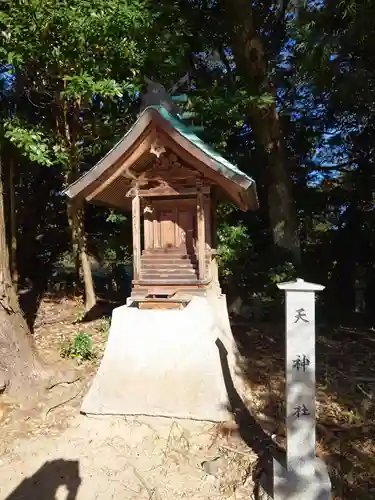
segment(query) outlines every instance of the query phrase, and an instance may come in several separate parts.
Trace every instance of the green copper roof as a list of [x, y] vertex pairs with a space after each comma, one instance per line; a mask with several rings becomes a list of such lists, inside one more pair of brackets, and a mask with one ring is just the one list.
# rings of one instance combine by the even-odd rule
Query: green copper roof
[[227, 193], [231, 192], [230, 198], [243, 210], [258, 208], [258, 204], [255, 181], [244, 173], [237, 167], [224, 158], [201, 140], [196, 134], [177, 117], [172, 116], [165, 107], [158, 105], [146, 107], [133, 125], [122, 138], [100, 161], [62, 192], [72, 199], [76, 198], [85, 197], [96, 189], [101, 182], [111, 175], [111, 167], [119, 162], [126, 153], [145, 131], [154, 120], [156, 127], [161, 127], [168, 134], [176, 132], [176, 136], [171, 139], [180, 143], [181, 147], [191, 146], [190, 154], [200, 156], [202, 161], [209, 168], [219, 173], [222, 178], [228, 180], [237, 187], [229, 190], [223, 185], [222, 186]]
[[214, 161], [220, 164], [227, 169], [231, 170], [234, 173], [243, 177], [245, 177], [249, 180], [254, 182], [253, 179], [248, 176], [244, 173], [236, 166], [227, 160], [205, 143], [195, 134], [180, 120], [171, 115], [163, 106], [155, 106], [150, 106], [144, 110], [144, 113], [148, 109], [155, 109], [164, 119], [168, 120], [173, 127], [175, 129], [183, 136], [206, 154], [211, 157]]

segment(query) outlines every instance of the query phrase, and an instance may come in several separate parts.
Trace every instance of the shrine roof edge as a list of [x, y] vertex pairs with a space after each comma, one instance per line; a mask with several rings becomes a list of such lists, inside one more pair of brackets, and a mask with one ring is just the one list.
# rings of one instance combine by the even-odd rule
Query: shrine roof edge
[[249, 208], [254, 209], [258, 207], [258, 201], [255, 181], [236, 166], [227, 160], [205, 143], [185, 125], [177, 118], [173, 116], [161, 105], [152, 105], [144, 109], [140, 114], [135, 122], [130, 128], [105, 156], [90, 169], [74, 182], [64, 189], [61, 194], [65, 195], [71, 198], [79, 197], [94, 181], [101, 177], [108, 168], [112, 164], [126, 152], [137, 137], [145, 130], [155, 116], [160, 117], [162, 122], [167, 124], [183, 138], [199, 150], [210, 159], [209, 166], [219, 174], [231, 181], [240, 186], [242, 192], [240, 197], [243, 204]]
[[234, 164], [230, 162], [218, 153], [201, 139], [177, 118], [172, 115], [162, 106], [158, 106], [154, 105], [147, 108], [145, 110], [150, 109], [154, 109], [165, 119], [170, 122], [174, 129], [178, 131], [182, 135], [190, 142], [200, 149], [206, 154], [219, 163], [236, 174], [249, 180], [250, 182], [255, 183], [254, 179], [249, 176], [242, 171]]

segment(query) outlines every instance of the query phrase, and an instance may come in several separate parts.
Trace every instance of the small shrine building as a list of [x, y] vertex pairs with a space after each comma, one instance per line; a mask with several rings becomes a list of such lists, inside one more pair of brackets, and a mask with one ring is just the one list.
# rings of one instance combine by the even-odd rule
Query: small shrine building
[[163, 298], [202, 294], [206, 295], [209, 290], [220, 295], [216, 256], [217, 243], [216, 216], [216, 205], [219, 200], [229, 200], [244, 211], [256, 209], [258, 205], [255, 182], [248, 176], [205, 144], [177, 115], [173, 115], [162, 105], [151, 105], [143, 110], [135, 123], [119, 142], [93, 167], [65, 190], [65, 194], [71, 199], [106, 205], [132, 214], [133, 252], [133, 268], [132, 299], [144, 299], [150, 297]]

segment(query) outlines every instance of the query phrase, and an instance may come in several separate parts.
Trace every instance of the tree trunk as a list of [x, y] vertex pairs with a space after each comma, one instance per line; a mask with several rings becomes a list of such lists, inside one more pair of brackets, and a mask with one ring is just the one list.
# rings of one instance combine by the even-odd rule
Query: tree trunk
[[10, 156], [9, 169], [9, 198], [10, 220], [10, 224], [11, 246], [10, 245], [11, 253], [10, 260], [12, 281], [15, 288], [17, 291], [18, 283], [17, 253], [17, 234], [16, 211], [16, 206], [15, 189], [14, 180], [15, 176], [14, 167], [14, 158]]
[[6, 388], [11, 396], [23, 395], [30, 389], [30, 385], [42, 376], [43, 371], [34, 351], [26, 322], [21, 311], [16, 293], [12, 283], [9, 265], [9, 256], [6, 237], [4, 210], [3, 185], [0, 157], [0, 392]]
[[[67, 215], [69, 224], [71, 231], [73, 255], [77, 273], [77, 277], [79, 280], [79, 264], [81, 265], [85, 291], [85, 307], [86, 311], [92, 310], [96, 303], [96, 299], [91, 269], [87, 252], [87, 248], [86, 235], [84, 225], [84, 210], [83, 205], [79, 205], [73, 201], [67, 201]], [[80, 121], [80, 100], [74, 101], [73, 111], [68, 120], [68, 104], [66, 100], [62, 100], [60, 94], [58, 97], [58, 108], [61, 112], [61, 120], [62, 125], [61, 129], [64, 135], [66, 145], [70, 153], [69, 169], [66, 177], [66, 181], [68, 185], [76, 181], [79, 176], [79, 162], [77, 148], [77, 131]], [[65, 78], [63, 82], [63, 87], [66, 88], [67, 81]], [[59, 129], [59, 122], [56, 127]]]
[[88, 257], [87, 251], [86, 236], [84, 226], [84, 210], [82, 206], [78, 206], [74, 201], [68, 201], [67, 206], [67, 212], [69, 224], [71, 230], [74, 260], [79, 259], [82, 269], [83, 279], [85, 291], [85, 307], [86, 311], [92, 310], [96, 303], [96, 299], [92, 275], [91, 268]]
[[292, 182], [285, 163], [282, 132], [279, 115], [276, 108], [275, 93], [272, 83], [268, 79], [266, 58], [264, 48], [255, 28], [251, 3], [246, 0], [226, 0], [226, 7], [231, 24], [230, 28], [233, 53], [237, 69], [249, 86], [259, 93], [266, 93], [273, 96], [273, 102], [265, 109], [251, 104], [247, 111], [247, 118], [251, 125], [257, 147], [265, 158], [266, 162], [265, 179], [268, 195], [268, 209], [271, 228], [275, 244], [291, 253], [296, 263], [300, 263], [300, 246], [297, 219], [292, 189]]

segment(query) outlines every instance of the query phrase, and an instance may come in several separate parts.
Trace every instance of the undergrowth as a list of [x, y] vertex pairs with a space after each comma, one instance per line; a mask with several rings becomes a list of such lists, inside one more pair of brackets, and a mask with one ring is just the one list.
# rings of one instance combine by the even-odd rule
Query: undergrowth
[[72, 339], [64, 339], [61, 344], [60, 351], [61, 357], [66, 358], [75, 359], [79, 363], [84, 361], [88, 361], [96, 358], [96, 353], [91, 336], [88, 334], [83, 332], [78, 334]]
[[108, 337], [110, 327], [111, 323], [111, 318], [109, 317], [106, 317], [102, 318], [97, 328], [97, 331], [106, 337]]

